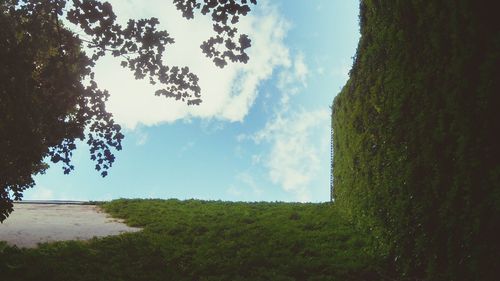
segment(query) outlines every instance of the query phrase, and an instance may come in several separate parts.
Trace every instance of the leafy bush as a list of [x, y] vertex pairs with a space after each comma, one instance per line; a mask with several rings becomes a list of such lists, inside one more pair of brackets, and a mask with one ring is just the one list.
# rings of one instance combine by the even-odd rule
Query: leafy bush
[[500, 82], [498, 68], [500, 64], [500, 34], [494, 20], [497, 12], [484, 3], [476, 1], [377, 1], [363, 0], [361, 4], [361, 38], [349, 80], [335, 100], [333, 106], [334, 150], [334, 194], [339, 207], [365, 231], [374, 235], [372, 251], [383, 256], [389, 255], [396, 264], [400, 279], [437, 280], [496, 280], [494, 274], [500, 251], [498, 239], [500, 215], [500, 147], [498, 143], [500, 128]]

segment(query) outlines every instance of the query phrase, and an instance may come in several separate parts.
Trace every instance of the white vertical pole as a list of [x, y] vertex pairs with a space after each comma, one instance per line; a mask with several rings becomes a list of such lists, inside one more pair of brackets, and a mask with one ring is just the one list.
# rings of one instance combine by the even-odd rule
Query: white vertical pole
[[333, 137], [333, 104], [331, 107], [331, 125], [330, 123], [331, 131], [331, 156], [330, 175], [330, 201], [333, 202], [334, 200], [334, 195], [333, 190], [334, 186], [333, 181], [333, 164], [334, 166], [333, 157], [334, 150]]

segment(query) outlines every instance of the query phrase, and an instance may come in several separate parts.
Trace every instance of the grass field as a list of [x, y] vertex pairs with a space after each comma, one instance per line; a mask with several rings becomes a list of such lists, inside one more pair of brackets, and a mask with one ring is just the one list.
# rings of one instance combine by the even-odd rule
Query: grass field
[[125, 200], [121, 199], [101, 204], [104, 209], [115, 217], [126, 219], [127, 224], [144, 228], [142, 232], [85, 241], [74, 241], [43, 244], [37, 249], [21, 249], [0, 244], [0, 280], [218, 280], [273, 280], [377, 280], [381, 278], [376, 274], [379, 262], [366, 251], [369, 237], [356, 231], [338, 213], [335, 206], [331, 204], [267, 203], [243, 203], [188, 200]]

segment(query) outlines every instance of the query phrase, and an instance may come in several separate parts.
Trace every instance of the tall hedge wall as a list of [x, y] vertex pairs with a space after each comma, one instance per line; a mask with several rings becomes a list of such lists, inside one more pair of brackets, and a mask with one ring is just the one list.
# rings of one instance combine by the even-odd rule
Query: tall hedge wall
[[489, 1], [362, 0], [360, 15], [361, 38], [349, 80], [334, 101], [332, 121], [334, 132], [334, 194], [336, 202], [361, 228], [374, 235], [374, 252], [389, 256], [396, 266], [400, 279], [435, 280], [500, 280], [494, 273], [498, 270], [500, 246], [500, 35], [498, 12]]

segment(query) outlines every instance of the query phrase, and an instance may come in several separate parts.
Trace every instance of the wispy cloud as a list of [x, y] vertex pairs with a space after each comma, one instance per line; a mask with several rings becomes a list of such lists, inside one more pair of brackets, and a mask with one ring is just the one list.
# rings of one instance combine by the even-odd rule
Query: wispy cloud
[[259, 198], [263, 193], [263, 189], [259, 185], [257, 181], [251, 173], [247, 171], [243, 172], [235, 174], [235, 184], [231, 184], [226, 190], [226, 193], [234, 197], [238, 198], [242, 198], [244, 197], [247, 201], [250, 198]]
[[249, 35], [252, 40], [252, 46], [249, 50], [250, 61], [246, 64], [231, 64], [221, 70], [202, 54], [199, 45], [213, 33], [211, 19], [203, 15], [189, 21], [183, 18], [170, 1], [150, 0], [146, 6], [140, 0], [112, 1], [117, 15], [123, 20], [137, 15], [158, 17], [161, 23], [161, 27], [168, 31], [175, 39], [176, 43], [167, 48], [166, 60], [168, 65], [189, 66], [192, 71], [198, 75], [204, 102], [199, 106], [188, 106], [180, 102], [152, 95], [156, 89], [145, 81], [137, 81], [129, 71], [120, 67], [119, 62], [111, 58], [105, 58], [96, 67], [96, 76], [100, 86], [109, 90], [111, 95], [108, 106], [118, 122], [131, 130], [139, 124], [152, 125], [193, 117], [224, 120], [233, 122], [242, 121], [248, 113], [258, 94], [258, 86], [264, 80], [269, 78], [276, 67], [291, 64], [288, 51], [283, 41], [289, 25], [273, 6], [266, 1], [261, 1], [247, 17], [243, 17], [239, 24], [239, 30]]
[[311, 185], [318, 176], [322, 166], [321, 156], [328, 152], [329, 130], [329, 113], [328, 109], [307, 110], [301, 107], [297, 108], [294, 98], [303, 93], [307, 85], [309, 70], [305, 56], [300, 52], [291, 59], [292, 63], [282, 68], [278, 76], [277, 87], [281, 94], [280, 102], [274, 108], [274, 112], [263, 128], [251, 135], [238, 135], [237, 140], [241, 142], [250, 139], [256, 144], [270, 148], [261, 154], [251, 156], [252, 165], [262, 165], [267, 171], [269, 180], [273, 183], [281, 186], [283, 190], [294, 195], [295, 200], [302, 201], [312, 201]]
[[324, 138], [328, 138], [328, 128], [329, 112], [325, 110], [307, 111], [303, 110], [285, 116], [277, 114], [276, 118], [268, 122], [265, 127], [253, 136], [253, 140], [257, 143], [265, 142], [270, 144], [271, 147], [268, 155], [265, 157], [264, 164], [268, 169], [269, 176], [272, 182], [279, 185], [286, 191], [294, 194], [296, 199], [300, 201], [311, 201], [310, 185], [314, 180], [321, 168], [320, 156], [327, 151], [327, 147], [323, 147], [325, 143]]
[[127, 131], [128, 135], [132, 135], [133, 139], [135, 139], [135, 145], [140, 146], [142, 146], [146, 144], [149, 138], [149, 135], [146, 130], [143, 126], [139, 126], [135, 128], [135, 129], [128, 132]]
[[237, 180], [245, 186], [245, 187], [250, 188], [251, 192], [255, 195], [261, 195], [263, 191], [262, 190], [258, 185], [253, 177], [250, 173], [246, 172], [243, 172], [236, 175]]
[[233, 185], [231, 185], [226, 191], [226, 193], [233, 197], [241, 197], [243, 195], [243, 191], [242, 190], [237, 188]]
[[288, 110], [288, 108], [291, 97], [299, 93], [302, 88], [307, 87], [307, 80], [309, 72], [307, 65], [306, 65], [304, 56], [302, 53], [298, 53], [293, 60], [293, 64], [286, 65], [284, 69], [279, 73], [279, 77], [277, 87], [281, 92], [281, 100], [280, 111], [282, 112]]

